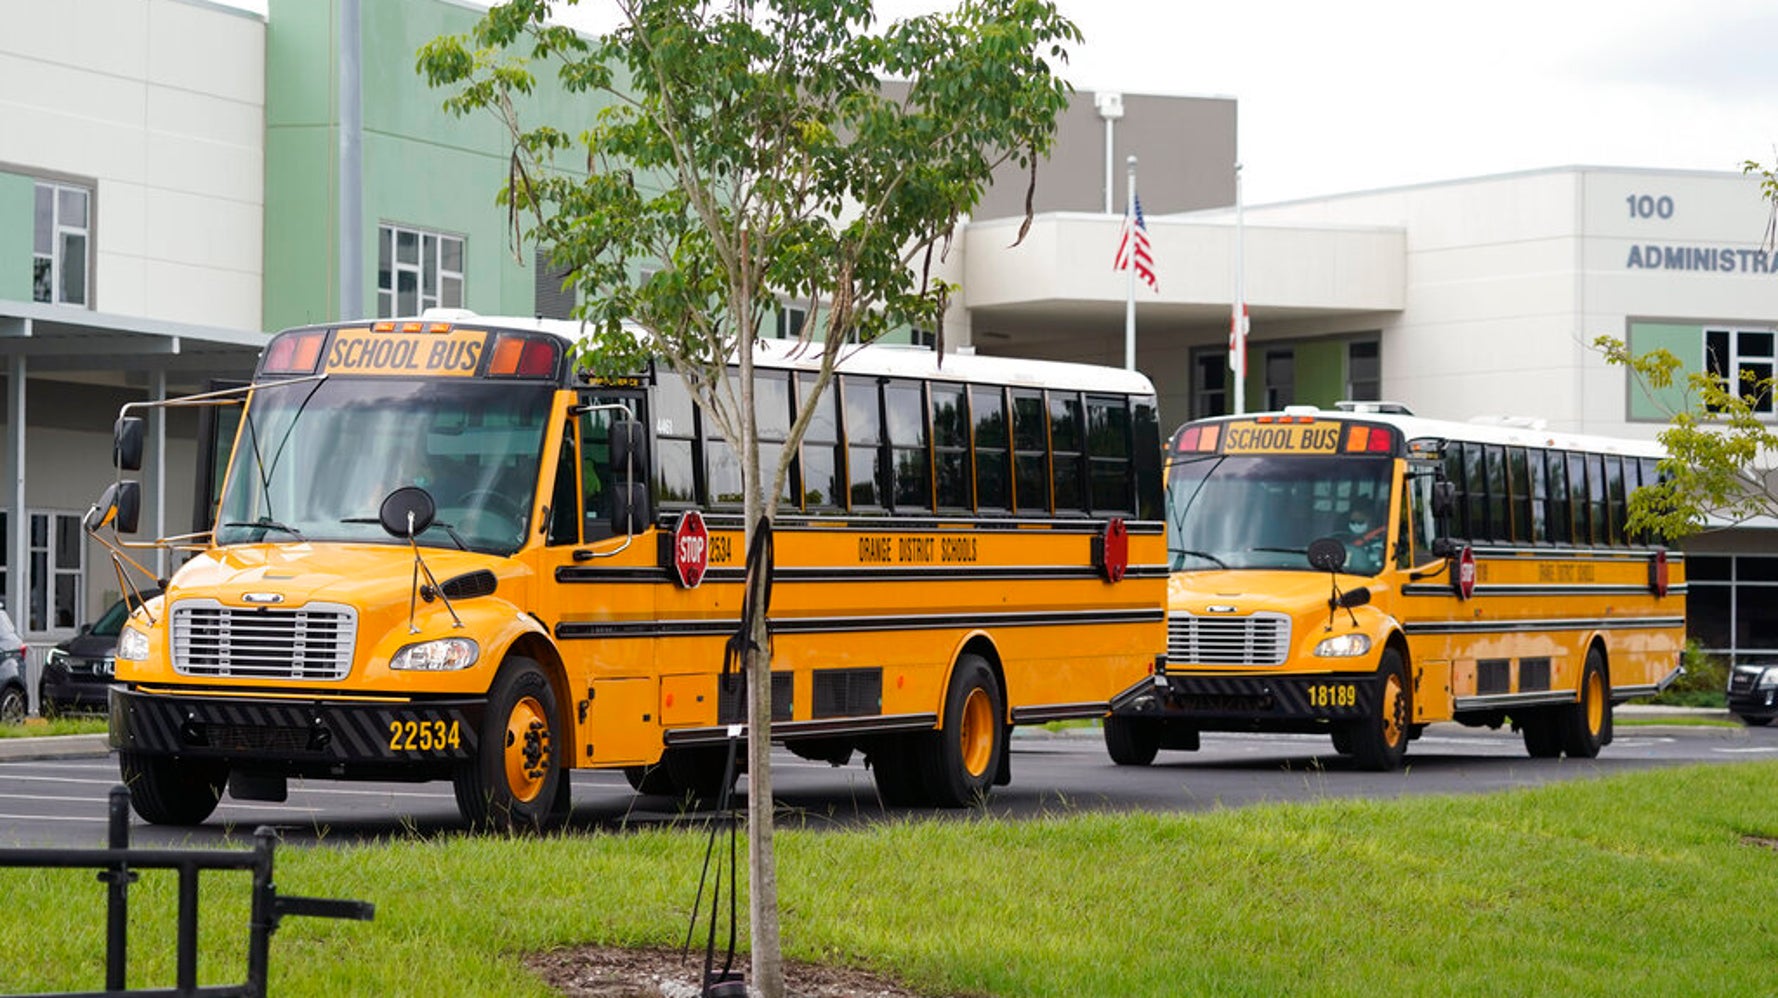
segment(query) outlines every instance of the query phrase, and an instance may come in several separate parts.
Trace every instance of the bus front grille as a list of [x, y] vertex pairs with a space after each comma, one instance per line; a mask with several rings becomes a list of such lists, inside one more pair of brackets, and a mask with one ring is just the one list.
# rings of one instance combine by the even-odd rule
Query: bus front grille
[[342, 680], [350, 671], [354, 650], [357, 616], [352, 606], [316, 602], [299, 608], [242, 608], [225, 606], [213, 600], [185, 600], [172, 608], [172, 649], [175, 671], [186, 676], [254, 678], [307, 681]]
[[1173, 612], [1168, 619], [1168, 660], [1184, 664], [1276, 666], [1285, 663], [1288, 654], [1291, 626], [1289, 618], [1282, 614], [1264, 613], [1238, 617], [1207, 617]]

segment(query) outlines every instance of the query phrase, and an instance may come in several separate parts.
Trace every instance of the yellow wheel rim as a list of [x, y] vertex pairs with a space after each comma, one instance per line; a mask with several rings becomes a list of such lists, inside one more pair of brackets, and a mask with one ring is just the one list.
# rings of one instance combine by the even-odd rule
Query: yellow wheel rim
[[1602, 675], [1597, 671], [1593, 671], [1588, 675], [1584, 688], [1586, 718], [1589, 733], [1596, 736], [1602, 732], [1605, 713], [1605, 700]]
[[986, 771], [992, 758], [995, 740], [996, 720], [990, 698], [986, 690], [977, 687], [970, 691], [963, 706], [958, 734], [964, 768], [973, 777], [981, 777]]
[[550, 734], [547, 715], [538, 699], [527, 696], [515, 703], [509, 713], [506, 729], [504, 754], [505, 770], [509, 792], [517, 801], [528, 802], [536, 800], [541, 793], [551, 764]]
[[1384, 743], [1392, 747], [1400, 744], [1404, 736], [1405, 704], [1403, 684], [1399, 675], [1392, 673], [1385, 681], [1381, 706]]

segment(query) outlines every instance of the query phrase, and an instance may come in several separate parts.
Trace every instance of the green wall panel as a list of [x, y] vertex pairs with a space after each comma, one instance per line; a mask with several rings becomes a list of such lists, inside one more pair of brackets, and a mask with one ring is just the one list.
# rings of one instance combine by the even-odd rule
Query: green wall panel
[[1703, 340], [1702, 327], [1698, 325], [1640, 322], [1630, 322], [1626, 345], [1633, 356], [1640, 356], [1663, 348], [1682, 361], [1682, 367], [1674, 373], [1674, 385], [1662, 390], [1654, 390], [1629, 373], [1628, 407], [1630, 419], [1667, 422], [1672, 414], [1686, 408], [1684, 385], [1687, 375], [1700, 369], [1703, 355]]
[[35, 189], [33, 177], [0, 172], [0, 299], [30, 301], [32, 296], [33, 242], [35, 227]]
[[286, 127], [267, 131], [266, 146], [264, 327], [269, 331], [330, 320], [335, 316], [336, 230], [338, 215], [333, 194], [336, 156], [336, 130], [330, 126]]
[[1331, 409], [1334, 403], [1344, 397], [1346, 374], [1346, 357], [1347, 343], [1343, 341], [1322, 341], [1298, 344], [1294, 360], [1295, 404], [1317, 406]]

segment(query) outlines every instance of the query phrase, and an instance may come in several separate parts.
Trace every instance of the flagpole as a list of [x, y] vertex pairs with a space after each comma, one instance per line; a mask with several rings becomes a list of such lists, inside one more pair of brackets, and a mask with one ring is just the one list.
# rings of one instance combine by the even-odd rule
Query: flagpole
[[1235, 166], [1235, 210], [1234, 293], [1232, 301], [1229, 363], [1234, 382], [1233, 389], [1233, 413], [1238, 415], [1246, 412], [1245, 395], [1245, 384], [1247, 369], [1247, 322], [1244, 289], [1243, 259], [1244, 235], [1241, 172], [1241, 166], [1238, 162]]
[[1135, 351], [1136, 338], [1135, 315], [1135, 290], [1136, 286], [1135, 235], [1134, 231], [1137, 157], [1132, 154], [1127, 158], [1127, 201], [1126, 224], [1132, 227], [1130, 234], [1131, 244], [1129, 248], [1130, 257], [1128, 271], [1125, 334], [1125, 368], [1132, 371], [1136, 370]]

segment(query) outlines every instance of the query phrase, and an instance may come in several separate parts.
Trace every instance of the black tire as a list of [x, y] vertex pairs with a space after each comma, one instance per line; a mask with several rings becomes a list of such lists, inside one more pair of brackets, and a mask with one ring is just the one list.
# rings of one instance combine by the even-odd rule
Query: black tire
[[1377, 676], [1377, 710], [1373, 715], [1348, 724], [1347, 729], [1353, 756], [1359, 768], [1374, 771], [1389, 771], [1400, 767], [1408, 742], [1411, 690], [1407, 671], [1399, 652], [1394, 647], [1386, 647], [1381, 654]]
[[872, 741], [866, 749], [866, 762], [873, 775], [881, 803], [886, 807], [919, 807], [929, 804], [920, 769], [921, 742], [932, 739], [928, 733], [883, 736]]
[[947, 692], [942, 728], [916, 741], [928, 803], [940, 807], [965, 807], [985, 800], [999, 771], [1006, 748], [1006, 718], [1002, 693], [989, 664], [979, 656], [967, 653], [958, 659]]
[[1158, 722], [1112, 716], [1107, 716], [1103, 723], [1103, 736], [1108, 753], [1113, 762], [1120, 766], [1148, 766], [1154, 761], [1160, 747], [1161, 733]]
[[1546, 709], [1528, 710], [1515, 718], [1521, 733], [1528, 755], [1533, 758], [1556, 758], [1561, 754], [1563, 738], [1558, 717], [1551, 711]]
[[1583, 670], [1577, 703], [1561, 708], [1557, 715], [1563, 751], [1571, 758], [1595, 758], [1603, 745], [1609, 741], [1611, 733], [1612, 707], [1604, 657], [1596, 645], [1588, 650]]
[[[664, 750], [661, 760], [650, 766], [626, 767], [624, 771], [626, 779], [637, 793], [709, 802], [714, 802], [720, 797], [727, 765], [727, 745], [672, 748]], [[730, 789], [734, 777], [745, 771], [745, 743], [737, 746], [736, 770], [730, 776]]]
[[1350, 728], [1343, 725], [1335, 725], [1331, 732], [1331, 738], [1334, 751], [1343, 756], [1351, 756], [1354, 751]]
[[156, 825], [193, 826], [201, 824], [214, 812], [227, 781], [228, 771], [226, 763], [216, 760], [181, 759], [169, 756], [149, 755], [124, 750], [119, 752], [120, 776], [130, 791], [132, 808], [144, 820]]
[[23, 724], [28, 712], [28, 700], [26, 688], [16, 685], [9, 685], [0, 690], [0, 724]]
[[1738, 719], [1745, 725], [1751, 727], [1764, 727], [1770, 725], [1773, 720], [1773, 716], [1755, 716], [1737, 715]]
[[540, 665], [532, 659], [511, 655], [501, 667], [491, 690], [478, 741], [477, 758], [459, 767], [452, 780], [460, 813], [474, 827], [500, 831], [549, 829], [566, 819], [565, 773], [560, 764], [562, 729], [554, 688]]

